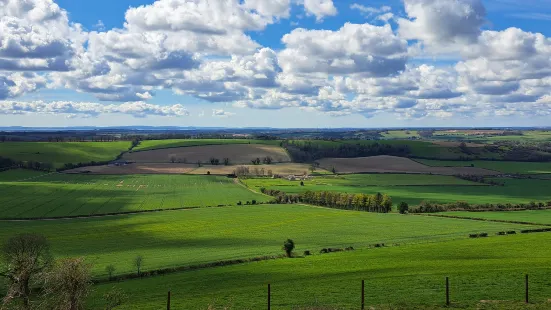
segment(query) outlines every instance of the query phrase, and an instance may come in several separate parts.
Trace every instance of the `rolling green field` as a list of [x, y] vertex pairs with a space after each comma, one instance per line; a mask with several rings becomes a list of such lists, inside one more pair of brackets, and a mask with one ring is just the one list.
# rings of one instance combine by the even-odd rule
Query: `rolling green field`
[[395, 204], [403, 201], [415, 205], [425, 200], [427, 201], [444, 203], [449, 202], [466, 201], [470, 203], [527, 203], [531, 201], [543, 202], [551, 200], [551, 193], [548, 189], [551, 184], [551, 180], [523, 179], [507, 179], [499, 178], [494, 180], [505, 184], [505, 186], [491, 186], [462, 180], [452, 177], [428, 175], [410, 175], [388, 174], [378, 175], [363, 174], [359, 175], [348, 175], [340, 178], [318, 177], [304, 182], [305, 186], [300, 186], [300, 181], [295, 181], [264, 179], [249, 179], [242, 181], [252, 189], [258, 190], [263, 187], [269, 189], [276, 189], [291, 194], [307, 191], [328, 191], [350, 193], [360, 193], [373, 194], [380, 192], [391, 196]]
[[0, 172], [0, 182], [28, 180], [32, 178], [36, 178], [42, 176], [46, 174], [45, 172], [31, 170], [23, 169], [11, 169], [4, 171]]
[[551, 210], [529, 210], [525, 211], [517, 211], [495, 212], [443, 212], [438, 214], [445, 215], [466, 217], [479, 218], [493, 220], [517, 221], [534, 223], [541, 224], [551, 224]]
[[381, 136], [386, 139], [401, 139], [416, 138], [420, 138], [418, 131], [414, 130], [389, 130], [387, 131], [381, 132]]
[[475, 167], [483, 168], [507, 173], [524, 174], [547, 174], [551, 173], [551, 162], [516, 162], [494, 161], [483, 161], [479, 160], [471, 161], [449, 161], [433, 160], [417, 159], [417, 161], [429, 166], [441, 166], [464, 167], [470, 167], [472, 164]]
[[316, 252], [325, 247], [366, 247], [375, 243], [395, 244], [410, 244], [467, 238], [468, 234], [483, 232], [493, 233], [504, 230], [516, 230], [531, 226], [526, 225], [395, 214], [381, 214], [330, 209], [298, 205], [259, 205], [157, 212], [153, 213], [66, 220], [14, 222], [2, 222], [0, 226], [0, 241], [5, 240], [16, 231], [38, 232], [47, 236], [56, 256], [86, 256], [93, 265], [94, 276], [105, 277], [105, 265], [114, 264], [118, 273], [133, 272], [132, 259], [138, 255], [144, 256], [143, 270], [148, 270], [241, 258], [247, 258], [265, 255], [281, 254], [281, 242], [290, 237], [298, 244], [297, 251], [310, 250]]
[[[254, 199], [260, 202], [269, 200], [269, 197], [251, 192], [242, 186], [234, 183], [232, 179], [216, 176], [170, 175], [104, 175], [100, 176], [86, 175], [59, 174], [55, 173], [17, 182], [0, 181], [0, 191], [4, 194], [0, 199], [0, 218], [29, 218], [75, 216], [162, 209], [226, 205], [234, 205], [241, 200], [245, 203]], [[28, 174], [25, 170], [0, 172], [0, 180], [4, 180], [3, 174], [14, 180], [25, 179]]]
[[[402, 246], [317, 255], [301, 258], [275, 260], [186, 272], [151, 278], [98, 285], [89, 305], [93, 309], [101, 309], [103, 305], [102, 295], [114, 286], [120, 288], [132, 297], [121, 309], [159, 309], [166, 305], [166, 292], [171, 289], [173, 309], [206, 309], [210, 305], [235, 309], [261, 309], [266, 307], [266, 284], [272, 283], [272, 309], [289, 309], [314, 306], [333, 307], [340, 309], [360, 309], [360, 280], [366, 280], [366, 305], [380, 305], [375, 309], [408, 309], [425, 306], [431, 309], [445, 307], [445, 277], [450, 277], [450, 292], [452, 307], [472, 309], [524, 309], [524, 274], [530, 274], [530, 300], [541, 305], [530, 309], [548, 309], [550, 305], [546, 302], [551, 294], [550, 279], [551, 249], [547, 246], [551, 240], [551, 232], [527, 235], [499, 236], [482, 239], [471, 239], [407, 246]], [[300, 252], [304, 247], [298, 242]], [[518, 302], [502, 302], [506, 300]]]
[[34, 161], [51, 163], [56, 167], [60, 167], [67, 163], [84, 163], [94, 161], [105, 161], [114, 160], [120, 153], [129, 149], [132, 144], [127, 141], [119, 141], [115, 142], [6, 142], [0, 143], [0, 157], [10, 158], [14, 160], [25, 161]]
[[237, 144], [260, 144], [279, 145], [281, 141], [277, 140], [264, 140], [242, 139], [169, 139], [167, 140], [147, 140], [141, 141], [139, 145], [132, 150], [135, 151], [142, 151], [158, 149], [169, 148], [184, 147], [193, 146], [214, 145]]

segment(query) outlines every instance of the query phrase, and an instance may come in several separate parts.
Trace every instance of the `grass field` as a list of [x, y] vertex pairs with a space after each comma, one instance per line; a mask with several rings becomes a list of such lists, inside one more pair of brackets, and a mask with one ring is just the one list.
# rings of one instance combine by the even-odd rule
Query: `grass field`
[[6, 142], [0, 143], [0, 157], [4, 157], [22, 161], [34, 161], [51, 163], [56, 167], [60, 167], [67, 163], [73, 163], [97, 161], [105, 161], [114, 160], [120, 153], [129, 149], [132, 143], [126, 141], [118, 141], [116, 142]]
[[[102, 294], [116, 285], [132, 297], [121, 309], [159, 309], [166, 305], [166, 291], [172, 290], [172, 306], [176, 309], [207, 309], [207, 305], [214, 305], [218, 308], [229, 307], [233, 309], [261, 309], [266, 307], [266, 284], [272, 283], [272, 309], [291, 309], [310, 306], [335, 307], [339, 309], [360, 309], [360, 280], [366, 279], [366, 305], [380, 305], [374, 309], [409, 309], [426, 306], [431, 309], [438, 309], [445, 306], [445, 276], [450, 278], [452, 308], [482, 309], [549, 309], [548, 299], [551, 294], [550, 280], [551, 249], [547, 246], [551, 240], [551, 233], [539, 234], [506, 236], [374, 249], [318, 255], [302, 258], [276, 260], [187, 272], [145, 279], [99, 285], [91, 299], [90, 308], [102, 309]], [[541, 305], [526, 306], [521, 303], [524, 298], [524, 276], [530, 273], [530, 300]]]
[[264, 140], [242, 139], [169, 139], [167, 140], [147, 140], [141, 141], [139, 145], [132, 150], [135, 151], [141, 151], [158, 149], [171, 148], [182, 147], [195, 146], [214, 145], [237, 144], [257, 144], [280, 145], [281, 141], [277, 140]]
[[381, 133], [382, 137], [386, 139], [401, 139], [416, 138], [420, 138], [418, 131], [414, 130], [389, 130]]
[[[0, 199], [0, 218], [27, 218], [50, 217], [103, 214], [109, 213], [189, 207], [212, 206], [227, 204], [235, 205], [240, 199], [244, 203], [249, 200], [266, 201], [269, 197], [253, 193], [229, 178], [214, 176], [162, 175], [93, 176], [89, 175], [51, 174], [40, 177], [18, 182], [0, 182], [0, 192], [4, 193]], [[11, 174], [10, 178], [19, 180], [29, 175], [21, 170], [18, 177], [16, 172], [6, 172], [0, 173], [0, 181], [4, 173]]]
[[478, 218], [486, 219], [491, 220], [496, 220], [517, 221], [534, 223], [541, 224], [551, 224], [551, 210], [529, 210], [525, 211], [493, 212], [443, 212], [438, 214], [445, 215]]
[[493, 161], [449, 161], [431, 160], [418, 159], [415, 160], [428, 166], [441, 167], [470, 167], [472, 164], [475, 167], [488, 169], [498, 171], [505, 173], [532, 174], [547, 174], [551, 173], [551, 163], [547, 162], [515, 162]]
[[32, 178], [36, 178], [42, 176], [47, 173], [44, 172], [24, 169], [9, 169], [11, 170], [1, 171], [0, 174], [0, 182], [15, 181], [27, 180]]
[[354, 176], [350, 175], [343, 176], [343, 179], [317, 177], [309, 181], [304, 181], [305, 186], [300, 186], [300, 182], [283, 180], [257, 179], [251, 179], [243, 181], [250, 187], [256, 189], [264, 187], [268, 189], [277, 189], [291, 194], [303, 192], [308, 190], [315, 191], [328, 191], [350, 193], [360, 193], [373, 194], [379, 192], [387, 194], [392, 197], [394, 204], [404, 201], [414, 205], [424, 200], [444, 203], [449, 202], [466, 201], [472, 203], [527, 203], [531, 201], [551, 201], [551, 193], [548, 189], [551, 184], [551, 180], [521, 179], [495, 179], [495, 181], [504, 183], [506, 186], [486, 186], [480, 183], [475, 183], [459, 180], [452, 177], [428, 175], [401, 175], [397, 174], [371, 175], [362, 174]]
[[311, 250], [316, 252], [325, 247], [364, 247], [376, 243], [392, 244], [434, 242], [467, 237], [469, 233], [484, 232], [493, 233], [503, 230], [522, 229], [526, 225], [391, 214], [377, 214], [364, 212], [346, 211], [297, 205], [262, 205], [251, 206], [212, 208], [160, 212], [145, 214], [113, 216], [98, 218], [46, 221], [14, 222], [3, 222], [0, 226], [0, 242], [17, 231], [39, 232], [47, 236], [57, 256], [86, 256], [94, 265], [94, 276], [105, 276], [104, 267], [109, 264], [115, 264], [118, 273], [127, 273], [133, 270], [132, 261], [135, 256], [143, 254], [145, 270], [264, 255], [281, 254], [281, 243], [288, 238], [293, 238], [298, 245], [297, 251]]

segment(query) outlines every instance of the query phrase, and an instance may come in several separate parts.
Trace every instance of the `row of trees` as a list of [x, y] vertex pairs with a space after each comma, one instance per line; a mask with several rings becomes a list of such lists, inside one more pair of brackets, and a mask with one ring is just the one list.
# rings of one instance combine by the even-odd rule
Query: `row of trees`
[[308, 191], [297, 194], [290, 194], [277, 190], [261, 188], [261, 192], [274, 197], [276, 203], [306, 203], [321, 206], [340, 209], [363, 211], [381, 213], [387, 213], [392, 211], [392, 201], [391, 197], [385, 194], [377, 193], [373, 195], [363, 194], [352, 194], [323, 191]]
[[266, 164], [268, 165], [272, 163], [273, 161], [272, 157], [268, 156], [263, 158], [262, 159], [262, 160], [259, 158], [258, 157], [251, 160], [252, 164], [255, 165], [260, 165], [261, 163]]
[[315, 141], [300, 141], [286, 140], [283, 144], [295, 162], [311, 162], [319, 159], [328, 157], [347, 158], [372, 156], [381, 155], [405, 156], [411, 153], [409, 145], [396, 145], [384, 144], [376, 142], [372, 143], [319, 143]]
[[551, 208], [551, 201], [546, 203], [542, 202], [536, 203], [536, 202], [513, 204], [509, 203], [505, 204], [500, 203], [496, 204], [472, 204], [462, 201], [453, 203], [443, 204], [434, 203], [426, 201], [424, 201], [416, 207], [409, 209], [409, 213], [433, 213], [449, 211], [497, 211], [520, 210], [535, 210]]
[[5, 169], [17, 168], [21, 168], [42, 171], [50, 171], [55, 167], [51, 163], [47, 163], [35, 161], [19, 161], [8, 158], [0, 157], [0, 170]]
[[[20, 234], [9, 238], [2, 248], [0, 264], [0, 276], [7, 279], [7, 291], [0, 308], [43, 309], [76, 310], [85, 309], [85, 302], [91, 290], [92, 285], [91, 272], [91, 265], [82, 258], [74, 258], [55, 260], [51, 254], [49, 243], [44, 236], [36, 234]], [[115, 289], [106, 294], [103, 299], [107, 302], [106, 309], [112, 309], [122, 303], [125, 295], [120, 291]], [[36, 294], [34, 287], [40, 287]]]
[[233, 172], [234, 175], [239, 177], [254, 176], [266, 176], [271, 177], [274, 175], [273, 174], [272, 170], [268, 169], [261, 168], [255, 167], [252, 169], [246, 166], [238, 166]]

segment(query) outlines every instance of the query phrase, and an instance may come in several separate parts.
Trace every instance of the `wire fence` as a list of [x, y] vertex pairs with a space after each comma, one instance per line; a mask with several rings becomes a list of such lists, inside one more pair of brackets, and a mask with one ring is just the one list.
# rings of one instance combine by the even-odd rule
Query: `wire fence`
[[[548, 275], [530, 275], [519, 273], [493, 272], [489, 274], [458, 274], [450, 276], [421, 275], [386, 277], [349, 281], [319, 281], [308, 285], [290, 280], [288, 284], [280, 282], [238, 291], [232, 288], [231, 292], [217, 292], [210, 303], [205, 304], [202, 308], [215, 309], [339, 309], [402, 308], [406, 309], [413, 306], [444, 307], [461, 307], [485, 304], [510, 304], [515, 309], [527, 303], [546, 303], [551, 307], [549, 298], [551, 294], [551, 280]], [[196, 308], [197, 302], [194, 297], [200, 298], [205, 296], [186, 295], [182, 292], [169, 291], [166, 300], [166, 309], [175, 309]]]

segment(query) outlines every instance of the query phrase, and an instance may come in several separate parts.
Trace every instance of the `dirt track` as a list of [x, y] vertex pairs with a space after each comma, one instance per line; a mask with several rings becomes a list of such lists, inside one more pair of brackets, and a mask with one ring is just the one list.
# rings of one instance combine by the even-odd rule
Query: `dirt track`
[[432, 167], [424, 165], [407, 158], [382, 155], [384, 156], [379, 156], [356, 158], [328, 158], [319, 160], [320, 166], [327, 170], [331, 170], [333, 166], [337, 173], [407, 173], [424, 174], [453, 175], [463, 174], [466, 175], [497, 175], [501, 173], [494, 171], [480, 168], [468, 167]]
[[231, 164], [250, 164], [252, 160], [258, 158], [262, 159], [268, 156], [272, 158], [274, 162], [290, 162], [290, 159], [286, 151], [282, 148], [277, 146], [253, 144], [237, 144], [233, 145], [215, 145], [186, 147], [163, 149], [128, 153], [123, 156], [123, 159], [139, 163], [170, 163], [173, 159], [177, 162], [182, 162], [194, 164], [200, 161], [207, 164], [211, 158], [217, 158], [222, 162], [224, 158], [229, 158]]

